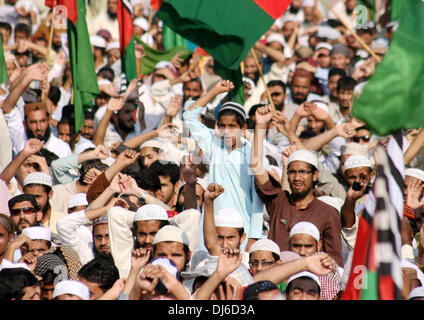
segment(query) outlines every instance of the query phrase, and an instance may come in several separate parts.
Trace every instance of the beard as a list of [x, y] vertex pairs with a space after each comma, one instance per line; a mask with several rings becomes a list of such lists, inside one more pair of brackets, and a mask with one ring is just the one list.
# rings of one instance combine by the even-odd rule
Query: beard
[[130, 124], [132, 125], [126, 123], [120, 119], [118, 119], [118, 125], [120, 129], [127, 133], [129, 133], [133, 131], [134, 129], [134, 123]]
[[32, 131], [27, 128], [24, 130], [26, 130], [26, 134], [28, 139], [35, 138], [39, 139], [40, 140], [45, 142], [43, 143], [47, 143], [48, 139], [50, 138], [51, 132], [50, 126], [48, 126], [44, 134], [45, 135], [35, 135]]
[[117, 13], [112, 13], [108, 11], [107, 10], [107, 15], [111, 20], [115, 20], [117, 17]]
[[52, 49], [57, 53], [58, 53], [62, 46], [62, 44], [52, 43]]
[[306, 99], [302, 97], [303, 98], [300, 98], [295, 96], [294, 95], [292, 99], [293, 101], [293, 102], [300, 105], [301, 104], [304, 102], [305, 102]]

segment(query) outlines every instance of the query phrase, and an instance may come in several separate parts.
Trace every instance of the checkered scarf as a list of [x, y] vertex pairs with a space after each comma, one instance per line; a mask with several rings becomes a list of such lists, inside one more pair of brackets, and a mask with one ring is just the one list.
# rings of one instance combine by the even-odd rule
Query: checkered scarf
[[[333, 300], [338, 293], [342, 290], [342, 280], [339, 272], [337, 263], [332, 259], [334, 264], [334, 268], [332, 272], [327, 275], [323, 276], [318, 276], [321, 286], [321, 300]], [[321, 254], [325, 252], [323, 252], [318, 252], [314, 254]]]
[[64, 259], [68, 270], [69, 278], [69, 279], [74, 280], [78, 280], [78, 273], [82, 266], [82, 264], [80, 260], [77, 252], [73, 249], [69, 247], [63, 246], [52, 246], [48, 252], [46, 253], [54, 253], [56, 254]]
[[0, 214], [0, 225], [3, 226], [10, 236], [14, 231], [14, 227], [10, 217], [6, 215], [2, 214]]

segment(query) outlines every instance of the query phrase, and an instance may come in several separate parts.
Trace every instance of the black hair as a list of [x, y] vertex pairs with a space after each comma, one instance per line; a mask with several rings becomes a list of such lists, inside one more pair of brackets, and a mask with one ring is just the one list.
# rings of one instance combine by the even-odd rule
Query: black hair
[[19, 32], [25, 33], [27, 39], [28, 38], [31, 36], [31, 28], [28, 24], [24, 23], [19, 23], [15, 25], [14, 31], [15, 35], [18, 31]]
[[[92, 160], [88, 160], [81, 163], [81, 166], [79, 170], [80, 175], [78, 179], [79, 183], [83, 185], [87, 185], [84, 181], [85, 176], [87, 173], [91, 168], [95, 168], [101, 171], [105, 171], [108, 167], [107, 165], [103, 163], [100, 159], [94, 159]], [[94, 148], [90, 148], [83, 151], [86, 152], [91, 150], [94, 150]]]
[[149, 168], [149, 169], [156, 173], [158, 176], [169, 177], [172, 184], [174, 185], [179, 181], [180, 177], [180, 167], [176, 164], [172, 162], [168, 162], [167, 164], [160, 163], [162, 162], [158, 160], [154, 161]]
[[35, 196], [31, 194], [28, 194], [24, 193], [19, 195], [18, 195], [10, 199], [8, 202], [9, 211], [11, 212], [15, 204], [18, 203], [26, 201], [32, 202], [31, 203], [35, 209], [35, 210], [39, 211], [40, 210], [40, 206], [38, 204]]
[[59, 121], [57, 125], [57, 129], [58, 129], [60, 125], [68, 124], [70, 129], [71, 142], [73, 139], [74, 134], [75, 136], [75, 128], [74, 121], [71, 119], [66, 117], [62, 117], [60, 121]]
[[[187, 269], [190, 261], [189, 255], [190, 249], [188, 245], [181, 243], [183, 245], [183, 249], [185, 256], [185, 261], [184, 265], [185, 265], [184, 269]], [[154, 244], [153, 247], [153, 254], [152, 256], [156, 255], [155, 254], [157, 244]], [[165, 242], [167, 242], [166, 240]]]
[[243, 292], [242, 300], [258, 300], [258, 293], [274, 290], [279, 288], [272, 282], [268, 280], [264, 280], [262, 281], [258, 281], [251, 284], [247, 286]]
[[259, 103], [260, 104], [256, 104], [251, 107], [248, 112], [248, 117], [250, 118], [255, 115], [257, 109], [261, 107], [265, 106], [265, 104]]
[[299, 139], [309, 139], [316, 136], [316, 133], [311, 130], [307, 129], [306, 129], [302, 131], [299, 136]]
[[[104, 66], [97, 72], [97, 76], [101, 76], [101, 77], [106, 79], [112, 82], [114, 81], [115, 74], [114, 70], [110, 67], [108, 66]], [[112, 76], [111, 78], [108, 74], [108, 72], [110, 72]]]
[[346, 76], [346, 71], [340, 68], [331, 68], [329, 71], [328, 78], [332, 77], [330, 76], [338, 75], [342, 77]]
[[269, 155], [266, 155], [267, 161], [268, 159], [269, 165], [271, 165], [278, 166], [278, 163], [275, 158]]
[[75, 117], [74, 104], [68, 104], [63, 107], [61, 115], [61, 119], [67, 118], [71, 120], [72, 121], [74, 121]]
[[94, 120], [95, 114], [94, 116], [94, 112], [90, 110], [86, 110], [85, 112], [84, 110], [84, 119], [87, 119]]
[[143, 189], [147, 191], [150, 191], [155, 192], [161, 189], [161, 185], [160, 180], [158, 176], [153, 170], [148, 169], [144, 169], [139, 172], [139, 173], [135, 178], [136, 181], [138, 186]]
[[14, 299], [21, 300], [25, 293], [24, 288], [34, 286], [38, 284], [37, 278], [28, 270], [24, 268], [5, 268], [0, 271], [0, 301], [8, 301]]
[[220, 120], [220, 117], [230, 115], [235, 117], [236, 119], [237, 124], [242, 128], [246, 122], [244, 118], [237, 112], [233, 110], [229, 109], [227, 109], [223, 111], [218, 113], [218, 124]]
[[343, 76], [345, 77], [340, 78], [337, 83], [337, 91], [344, 90], [354, 90], [355, 87], [357, 83], [352, 77], [348, 76]]
[[59, 88], [57, 86], [51, 85], [49, 90], [48, 97], [52, 102], [55, 105], [57, 105], [60, 100], [61, 96], [61, 92]]
[[[51, 190], [52, 192], [52, 188], [51, 187], [44, 184], [34, 183], [30, 183], [32, 184], [28, 184], [23, 187], [24, 191], [25, 189], [26, 188], [32, 186], [41, 186], [46, 194], [48, 194]], [[49, 204], [49, 200], [47, 203]]]
[[119, 278], [119, 272], [116, 266], [115, 266], [113, 258], [111, 256], [103, 255], [99, 255], [81, 267], [81, 268], [78, 272], [78, 277], [86, 279], [87, 281], [99, 284], [103, 292], [105, 292], [110, 289]]
[[283, 81], [279, 80], [272, 80], [267, 83], [268, 88], [272, 87], [279, 86], [283, 89], [283, 92], [286, 92], [286, 85]]
[[11, 35], [12, 31], [12, 28], [10, 24], [6, 22], [0, 21], [0, 29], [4, 29], [8, 31]]
[[198, 77], [194, 78], [191, 78], [190, 80], [183, 83], [183, 89], [187, 83], [192, 82], [198, 82], [200, 85], [201, 89], [203, 89], [203, 85], [201, 79]]
[[[136, 249], [141, 247], [139, 243], [137, 241], [136, 234], [137, 236], [138, 226], [137, 221], [134, 221], [133, 224], [133, 234], [135, 238], [134, 241], [135, 241], [134, 246], [135, 250]], [[157, 220], [160, 222], [158, 231], [159, 230], [163, 227], [170, 224], [171, 223], [167, 220]]]
[[[289, 282], [286, 288], [286, 292], [287, 296], [288, 296], [292, 286], [293, 281]], [[308, 277], [304, 276], [300, 277], [296, 279], [295, 280], [300, 279], [308, 279], [314, 281], [315, 284], [316, 282], [314, 280]], [[319, 285], [317, 283], [318, 291], [319, 296], [321, 292], [321, 289]]]

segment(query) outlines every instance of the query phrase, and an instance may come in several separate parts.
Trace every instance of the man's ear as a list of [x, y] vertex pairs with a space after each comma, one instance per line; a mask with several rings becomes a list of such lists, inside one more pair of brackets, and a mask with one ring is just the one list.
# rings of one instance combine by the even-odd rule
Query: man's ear
[[246, 238], [246, 233], [243, 233], [240, 239], [240, 244], [243, 243]]
[[37, 222], [41, 222], [43, 217], [43, 213], [40, 209], [36, 214], [36, 216]]
[[317, 243], [317, 252], [321, 252], [322, 251], [323, 243], [322, 239], [320, 239]]

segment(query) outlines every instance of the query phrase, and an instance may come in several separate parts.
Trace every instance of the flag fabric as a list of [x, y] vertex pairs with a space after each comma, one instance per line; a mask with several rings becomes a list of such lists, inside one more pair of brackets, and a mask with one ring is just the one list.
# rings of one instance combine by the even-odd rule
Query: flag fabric
[[169, 61], [178, 53], [182, 52], [181, 58], [184, 59], [188, 58], [193, 52], [183, 47], [175, 46], [169, 50], [163, 51], [156, 50], [151, 47], [145, 43], [140, 39], [134, 35], [135, 42], [142, 44], [144, 48], [144, 52], [145, 56], [140, 59], [140, 71], [144, 76], [153, 72], [157, 63], [161, 61]]
[[373, 184], [373, 188], [369, 195], [366, 207], [360, 218], [356, 242], [348, 281], [341, 300], [401, 300], [401, 292], [403, 283], [401, 271], [401, 265], [400, 250], [401, 246], [400, 223], [403, 213], [403, 201], [402, 190], [404, 182], [402, 143], [402, 137], [400, 133], [395, 133], [390, 139], [386, 150], [381, 146], [377, 146], [377, 162], [376, 177]]
[[424, 44], [422, 40], [424, 36], [424, 1], [420, 0], [403, 1], [402, 9], [399, 19], [399, 26], [392, 40], [388, 51], [370, 79], [359, 98], [354, 99], [352, 114], [357, 118], [365, 122], [373, 133], [379, 135], [386, 135], [404, 128], [419, 128], [423, 126], [424, 120], [424, 68]]
[[117, 16], [119, 23], [120, 45], [121, 58], [122, 66], [122, 72], [125, 73], [126, 79], [129, 82], [134, 79], [138, 78], [136, 66], [135, 49], [133, 37], [133, 14], [131, 5], [129, 0], [118, 0], [117, 5]]
[[2, 35], [0, 32], [0, 85], [8, 81], [8, 77], [6, 63], [3, 48]]
[[162, 35], [163, 39], [162, 41], [164, 46], [166, 50], [169, 50], [176, 46], [181, 47], [187, 49], [189, 49], [187, 40], [183, 37], [175, 32], [170, 28], [166, 25], [163, 25], [162, 30]]
[[47, 0], [45, 4], [50, 7], [57, 5], [62, 5], [66, 7], [68, 21], [67, 26], [68, 44], [70, 59], [73, 84], [74, 109], [75, 117], [75, 128], [77, 133], [82, 126], [84, 121], [84, 110], [92, 108], [93, 104], [93, 100], [96, 95], [100, 94], [95, 71], [94, 63], [86, 20], [86, 0], [56, 0], [58, 1]]
[[156, 15], [167, 26], [186, 39], [194, 43], [210, 54], [219, 65], [217, 69], [221, 76], [225, 76], [225, 79], [230, 80], [234, 83], [235, 89], [227, 95], [229, 100], [244, 104], [244, 86], [242, 80], [240, 65], [244, 58], [255, 43], [287, 9], [292, 0], [234, 0], [230, 1], [224, 0], [204, 1], [182, 0], [164, 0], [159, 2], [159, 6]]

